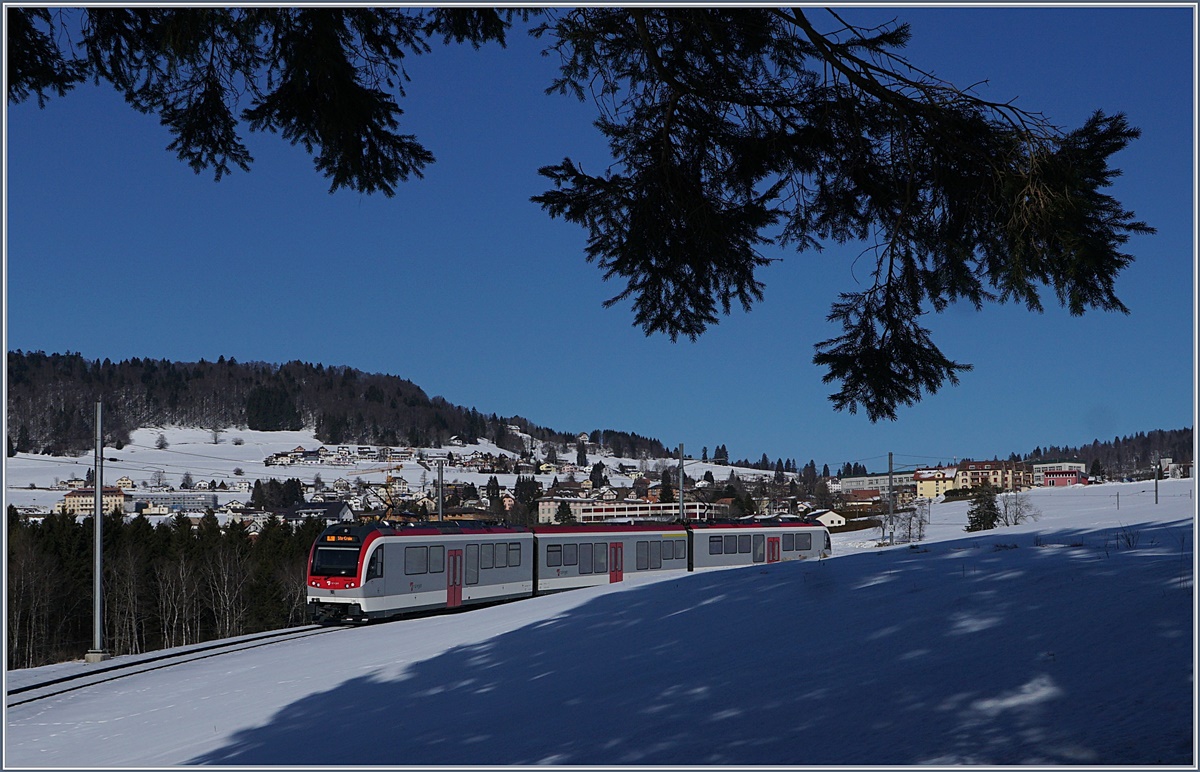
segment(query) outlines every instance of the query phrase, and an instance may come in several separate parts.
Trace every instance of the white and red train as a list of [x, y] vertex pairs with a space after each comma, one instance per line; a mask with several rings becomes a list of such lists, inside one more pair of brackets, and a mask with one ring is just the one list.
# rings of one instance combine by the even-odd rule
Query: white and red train
[[459, 521], [438, 523], [398, 524], [384, 521], [362, 525], [342, 524], [330, 526], [319, 536], [310, 553], [307, 582], [308, 609], [313, 622], [366, 621], [417, 612], [490, 603], [623, 580], [625, 573], [696, 570], [825, 557], [832, 551], [829, 531], [819, 523], [779, 521], [575, 525], [520, 527]]

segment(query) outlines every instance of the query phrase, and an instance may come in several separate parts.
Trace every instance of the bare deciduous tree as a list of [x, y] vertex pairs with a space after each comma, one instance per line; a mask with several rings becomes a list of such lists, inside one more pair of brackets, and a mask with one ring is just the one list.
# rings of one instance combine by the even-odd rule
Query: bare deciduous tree
[[307, 557], [302, 555], [292, 561], [281, 565], [276, 569], [275, 577], [281, 587], [287, 610], [287, 621], [286, 626], [290, 627], [303, 623], [307, 618], [307, 588], [306, 584], [307, 572]]
[[1008, 526], [1017, 525], [1027, 522], [1035, 522], [1040, 518], [1041, 512], [1032, 502], [1028, 493], [1020, 492], [1009, 492], [997, 496], [999, 512], [997, 526]]
[[8, 549], [7, 616], [8, 668], [34, 667], [49, 662], [47, 649], [50, 638], [51, 602], [61, 575], [54, 559], [40, 550], [28, 532], [22, 529], [10, 529]]
[[920, 499], [915, 502], [913, 509], [897, 513], [898, 523], [898, 540], [903, 543], [914, 543], [923, 540], [925, 536], [925, 528], [929, 521], [929, 501], [925, 499]]
[[236, 542], [226, 537], [211, 554], [203, 569], [209, 604], [214, 617], [216, 638], [227, 638], [244, 633], [243, 626], [248, 607], [245, 589], [251, 561], [248, 545]]
[[146, 649], [146, 621], [149, 616], [145, 601], [145, 586], [141, 577], [142, 569], [145, 565], [146, 551], [134, 543], [123, 543], [118, 548], [114, 559], [109, 562], [105, 585], [105, 609], [109, 632], [108, 639], [114, 654], [137, 654]]
[[199, 590], [199, 577], [194, 562], [189, 556], [181, 555], [173, 558], [164, 557], [155, 562], [154, 569], [157, 588], [157, 608], [163, 639], [163, 645], [168, 648], [198, 642], [202, 619]]

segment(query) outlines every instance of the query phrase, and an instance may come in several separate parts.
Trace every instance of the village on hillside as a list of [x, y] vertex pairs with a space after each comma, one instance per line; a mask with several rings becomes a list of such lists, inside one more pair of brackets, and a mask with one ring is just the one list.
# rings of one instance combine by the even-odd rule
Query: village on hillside
[[[728, 466], [726, 461], [683, 458], [683, 491], [679, 491], [680, 459], [619, 459], [581, 433], [573, 456], [569, 448], [519, 456], [495, 447], [468, 446], [455, 436], [446, 448], [426, 449], [360, 445], [296, 447], [271, 453], [259, 462], [267, 477], [252, 481], [239, 467], [209, 480], [187, 473], [173, 483], [159, 470], [140, 480], [126, 473], [114, 480], [107, 473], [101, 495], [103, 511], [165, 519], [184, 514], [196, 521], [210, 511], [223, 522], [242, 521], [253, 534], [272, 518], [295, 524], [312, 517], [327, 523], [360, 519], [501, 519], [524, 525], [601, 522], [615, 519], [700, 520], [751, 517], [811, 518], [837, 530], [874, 527], [873, 517], [889, 510], [911, 509], [918, 503], [964, 494], [986, 483], [999, 492], [1095, 483], [1082, 461], [1031, 463], [995, 459], [855, 476], [812, 475]], [[94, 513], [96, 494], [90, 468], [86, 476], [55, 481], [54, 488], [67, 491], [52, 510], [82, 517]], [[1165, 478], [1190, 477], [1192, 464], [1161, 457], [1155, 474]], [[18, 514], [35, 518], [48, 513], [46, 507], [18, 506]]]

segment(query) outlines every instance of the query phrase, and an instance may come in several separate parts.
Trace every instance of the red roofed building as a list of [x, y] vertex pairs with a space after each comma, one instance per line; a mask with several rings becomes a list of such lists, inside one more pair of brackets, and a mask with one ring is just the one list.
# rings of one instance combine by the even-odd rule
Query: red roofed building
[[[83, 488], [68, 492], [58, 506], [58, 510], [67, 514], [76, 515], [80, 514], [89, 515], [94, 514], [95, 504], [95, 488]], [[105, 513], [110, 513], [118, 508], [124, 511], [126, 503], [130, 499], [120, 487], [104, 487], [102, 493], [102, 508]]]
[[957, 463], [954, 488], [978, 488], [986, 482], [998, 490], [1026, 490], [1033, 487], [1033, 468], [1025, 462], [1003, 461], [994, 459], [987, 461], [977, 461], [965, 460]]

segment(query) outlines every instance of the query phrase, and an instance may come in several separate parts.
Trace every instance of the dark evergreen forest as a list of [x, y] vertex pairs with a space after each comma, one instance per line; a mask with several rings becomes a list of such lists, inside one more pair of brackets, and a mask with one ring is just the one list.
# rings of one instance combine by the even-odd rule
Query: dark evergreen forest
[[[357, 443], [397, 447], [440, 447], [455, 435], [467, 441], [483, 437], [514, 453], [525, 451], [524, 443], [507, 428], [512, 424], [539, 441], [573, 446], [576, 435], [540, 427], [519, 416], [504, 417], [454, 405], [440, 397], [431, 398], [412, 382], [393, 375], [365, 373], [351, 368], [293, 361], [280, 365], [259, 362], [243, 363], [221, 357], [215, 362], [184, 363], [136, 358], [119, 362], [88, 360], [77, 353], [53, 354], [16, 351], [7, 353], [9, 451], [62, 455], [81, 453], [94, 446], [94, 403], [99, 398], [103, 403], [106, 443], [118, 447], [129, 441], [131, 431], [148, 426], [242, 427], [267, 431], [313, 428], [319, 441], [329, 444]], [[607, 429], [594, 431], [616, 455], [658, 457], [669, 455], [660, 441], [629, 432]]]
[[[106, 514], [103, 527], [104, 646], [115, 655], [132, 654], [306, 623], [305, 570], [308, 551], [324, 526], [312, 518], [295, 527], [271, 518], [253, 539], [244, 524], [234, 521], [222, 528], [211, 511], [196, 526], [183, 514], [154, 527], [143, 515], [128, 520], [118, 514]], [[7, 668], [30, 667], [82, 657], [92, 644], [94, 519], [53, 514], [39, 520], [20, 518], [12, 506], [8, 507], [8, 629]]]
[[1138, 476], [1149, 471], [1158, 459], [1169, 458], [1176, 462], [1193, 461], [1193, 427], [1177, 429], [1145, 431], [1107, 441], [1094, 440], [1090, 443], [1078, 446], [1056, 446], [1038, 447], [1021, 457], [1014, 455], [1013, 460], [1022, 460], [1034, 463], [1061, 461], [1081, 461], [1087, 464], [1091, 476], [1112, 479]]
[[[512, 452], [525, 452], [524, 443], [507, 429], [512, 424], [536, 439], [566, 448], [576, 446], [576, 435], [538, 426], [519, 416], [504, 417], [454, 405], [440, 397], [429, 398], [419, 386], [398, 376], [366, 373], [350, 368], [293, 361], [282, 365], [258, 362], [242, 363], [221, 357], [215, 362], [184, 363], [136, 358], [119, 362], [88, 360], [77, 353], [53, 354], [8, 351], [8, 451], [62, 455], [83, 453], [94, 446], [94, 405], [97, 398], [103, 400], [106, 443], [120, 448], [134, 430], [146, 426], [244, 427], [256, 430], [295, 430], [312, 426], [319, 441], [329, 444], [353, 443], [390, 446], [441, 447], [454, 435], [468, 441], [483, 437]], [[1148, 470], [1156, 458], [1169, 457], [1179, 461], [1192, 461], [1192, 432], [1192, 428], [1159, 429], [1077, 445], [1051, 445], [1009, 455], [1009, 459], [1029, 462], [1078, 460], [1107, 477], [1129, 476]], [[661, 441], [632, 432], [607, 429], [591, 431], [589, 439], [608, 448], [618, 457], [666, 458], [673, 454]], [[801, 466], [794, 458], [771, 461], [765, 453], [758, 460], [738, 459], [732, 465], [799, 474], [805, 482], [814, 483], [819, 469], [813, 460]], [[867, 474], [866, 466], [847, 463], [832, 470], [838, 476]], [[729, 464], [728, 449], [718, 444], [711, 459]], [[829, 475], [825, 464], [820, 476]], [[701, 457], [708, 460], [707, 446]]]

